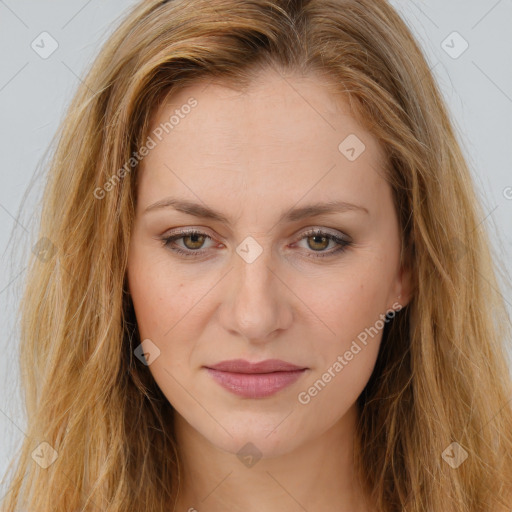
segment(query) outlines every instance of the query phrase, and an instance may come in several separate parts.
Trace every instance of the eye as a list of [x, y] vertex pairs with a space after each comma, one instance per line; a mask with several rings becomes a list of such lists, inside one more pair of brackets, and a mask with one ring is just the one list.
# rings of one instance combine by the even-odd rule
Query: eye
[[[307, 246], [312, 251], [307, 251], [306, 256], [314, 258], [329, 257], [341, 252], [353, 243], [349, 239], [320, 229], [314, 229], [302, 234], [302, 236], [299, 241], [306, 240]], [[161, 238], [163, 245], [170, 250], [183, 256], [192, 258], [202, 256], [207, 250], [202, 248], [207, 240], [212, 240], [212, 237], [198, 230], [187, 230]], [[329, 251], [325, 251], [332, 242], [334, 245], [334, 249]], [[182, 241], [183, 246], [178, 245], [176, 241]]]
[[[316, 258], [329, 257], [344, 251], [344, 250], [353, 243], [347, 238], [318, 229], [314, 229], [302, 234], [302, 237], [299, 241], [305, 240], [308, 248], [312, 249], [313, 253], [318, 253], [313, 255], [309, 250], [306, 255], [309, 257]], [[329, 251], [325, 251], [331, 242], [334, 244], [334, 249]]]
[[[205, 251], [201, 249], [207, 239], [213, 240], [210, 236], [197, 230], [188, 230], [166, 237], [162, 239], [164, 246], [177, 253], [189, 257], [196, 257], [202, 255]], [[185, 247], [183, 248], [174, 244], [178, 240], [182, 240]]]

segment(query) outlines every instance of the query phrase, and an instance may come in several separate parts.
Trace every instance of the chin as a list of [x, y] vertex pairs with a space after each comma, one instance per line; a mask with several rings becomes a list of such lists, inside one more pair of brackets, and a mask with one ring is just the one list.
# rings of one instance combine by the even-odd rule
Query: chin
[[200, 428], [196, 429], [212, 444], [222, 450], [238, 456], [252, 455], [259, 458], [271, 458], [285, 454], [293, 450], [303, 441], [304, 430], [299, 433], [295, 428], [288, 428], [280, 424], [287, 414], [281, 414], [279, 420], [270, 419], [265, 422], [260, 419], [247, 417], [241, 422], [235, 418], [231, 421], [223, 421], [223, 428], [217, 424], [214, 431], [210, 430], [206, 431]]

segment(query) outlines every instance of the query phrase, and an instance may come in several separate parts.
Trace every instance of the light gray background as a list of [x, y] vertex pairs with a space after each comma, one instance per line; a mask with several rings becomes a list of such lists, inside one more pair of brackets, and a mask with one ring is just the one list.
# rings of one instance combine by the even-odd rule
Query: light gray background
[[[135, 2], [126, 0], [56, 0], [52, 1], [0, 0], [0, 144], [1, 154], [0, 230], [1, 267], [0, 282], [0, 319], [2, 327], [0, 369], [0, 433], [0, 477], [4, 474], [9, 460], [22, 440], [25, 421], [19, 393], [17, 331], [14, 318], [25, 270], [24, 255], [37, 240], [31, 230], [34, 209], [43, 180], [39, 171], [46, 151], [84, 70], [94, 56], [120, 16]], [[485, 208], [482, 224], [492, 232], [495, 253], [504, 261], [509, 274], [512, 266], [512, 0], [394, 0], [393, 3], [416, 33], [447, 101]], [[58, 49], [46, 59], [41, 58], [30, 46], [45, 30], [58, 42]], [[504, 280], [500, 291], [512, 313], [512, 292]], [[34, 183], [21, 216], [19, 209], [22, 197], [31, 179]], [[470, 46], [457, 58], [453, 58], [444, 49], [456, 56], [463, 48], [464, 41], [451, 33], [458, 32]], [[22, 241], [17, 249], [10, 236]]]

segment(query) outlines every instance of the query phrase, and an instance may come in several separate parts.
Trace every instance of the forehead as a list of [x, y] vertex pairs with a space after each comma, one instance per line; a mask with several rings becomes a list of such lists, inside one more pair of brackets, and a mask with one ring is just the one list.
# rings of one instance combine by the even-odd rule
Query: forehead
[[[171, 94], [166, 101], [153, 115], [152, 123], [155, 127], [169, 120], [173, 113], [178, 114], [179, 119], [174, 118], [172, 130], [175, 142], [193, 138], [196, 145], [201, 137], [202, 146], [221, 141], [237, 146], [244, 145], [272, 147], [279, 146], [282, 151], [288, 148], [295, 151], [303, 145], [296, 143], [298, 137], [309, 142], [305, 149], [310, 149], [315, 140], [322, 140], [328, 131], [334, 140], [349, 132], [368, 135], [352, 114], [347, 101], [340, 95], [334, 96], [332, 84], [324, 81], [320, 75], [282, 74], [272, 68], [260, 71], [249, 85], [242, 88], [225, 81], [204, 78]], [[189, 110], [187, 105], [192, 97], [197, 101], [197, 106]], [[248, 137], [256, 135], [258, 139], [253, 141]], [[295, 142], [292, 146], [286, 142]]]
[[252, 196], [264, 197], [269, 201], [284, 201], [288, 195], [291, 203], [308, 193], [310, 200], [340, 200], [340, 191], [350, 195], [368, 196], [382, 185], [385, 161], [383, 152], [378, 142], [352, 115], [348, 103], [339, 96], [333, 96], [331, 88], [318, 76], [283, 75], [271, 69], [259, 74], [249, 87], [241, 90], [223, 82], [202, 80], [173, 93], [154, 113], [150, 135], [160, 128], [161, 141], [154, 137], [156, 145], [142, 161], [139, 194], [156, 201], [166, 192], [173, 193], [177, 190], [190, 198], [212, 200], [216, 191], [222, 191], [221, 203], [231, 200], [239, 206], [240, 201], [250, 202]]

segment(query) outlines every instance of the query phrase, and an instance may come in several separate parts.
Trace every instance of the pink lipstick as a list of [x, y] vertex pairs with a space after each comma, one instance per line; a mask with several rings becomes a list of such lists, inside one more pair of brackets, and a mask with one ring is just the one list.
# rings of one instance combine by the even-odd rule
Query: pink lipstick
[[304, 374], [307, 368], [294, 365], [281, 360], [271, 359], [255, 363], [240, 359], [219, 362], [221, 363], [206, 367], [209, 373], [222, 387], [235, 394], [247, 398], [261, 398], [273, 395], [282, 389], [292, 384]]

